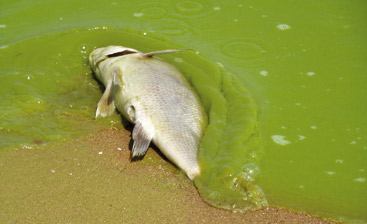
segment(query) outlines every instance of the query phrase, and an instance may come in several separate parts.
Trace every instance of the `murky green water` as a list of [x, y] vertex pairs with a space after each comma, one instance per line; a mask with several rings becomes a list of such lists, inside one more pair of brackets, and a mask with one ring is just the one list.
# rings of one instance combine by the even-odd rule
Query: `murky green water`
[[[127, 42], [142, 50], [150, 50], [162, 45], [149, 46], [139, 41], [134, 43], [121, 29], [128, 28], [145, 31], [148, 39], [154, 33], [170, 38], [174, 42], [179, 43], [201, 52], [214, 61], [220, 62], [226, 70], [234, 74], [249, 91], [257, 104], [261, 145], [253, 141], [252, 146], [263, 146], [263, 152], [257, 148], [252, 159], [250, 149], [245, 150], [247, 167], [243, 170], [255, 170], [259, 172], [258, 181], [270, 204], [277, 205], [337, 219], [367, 221], [367, 139], [366, 113], [367, 83], [366, 69], [367, 3], [363, 1], [307, 1], [295, 3], [291, 1], [228, 1], [224, 2], [212, 0], [192, 1], [156, 1], [91, 1], [87, 4], [83, 1], [3, 1], [0, 13], [0, 58], [1, 108], [0, 119], [1, 149], [10, 149], [20, 144], [25, 148], [51, 141], [80, 136], [110, 125], [120, 125], [118, 114], [111, 120], [94, 120], [95, 106], [101, 94], [101, 90], [91, 76], [86, 57], [93, 47], [99, 47], [114, 43], [122, 45]], [[234, 130], [236, 124], [242, 125], [252, 121], [237, 119], [248, 116], [239, 107], [226, 107], [227, 111], [221, 110], [221, 96], [215, 100], [219, 112], [212, 116], [230, 115], [226, 121], [232, 125], [213, 131], [213, 136], [222, 136], [223, 142], [220, 148], [235, 148], [239, 144], [247, 144], [244, 136], [229, 138], [232, 133], [240, 133], [245, 130]], [[208, 66], [203, 70], [215, 74], [210, 85], [222, 87], [227, 102], [234, 102], [238, 97], [233, 96], [236, 84], [221, 79], [220, 73], [210, 61], [190, 62], [190, 53], [166, 57], [184, 69], [191, 64]], [[230, 173], [241, 164], [232, 164], [221, 173]], [[200, 89], [203, 98], [213, 92], [209, 87]], [[231, 162], [224, 159], [214, 164], [225, 165]], [[245, 92], [240, 91], [243, 100], [249, 95]], [[213, 139], [206, 140], [217, 147]], [[192, 77], [193, 84], [201, 82]], [[225, 158], [225, 151], [217, 154]], [[256, 121], [252, 130], [256, 133]]]

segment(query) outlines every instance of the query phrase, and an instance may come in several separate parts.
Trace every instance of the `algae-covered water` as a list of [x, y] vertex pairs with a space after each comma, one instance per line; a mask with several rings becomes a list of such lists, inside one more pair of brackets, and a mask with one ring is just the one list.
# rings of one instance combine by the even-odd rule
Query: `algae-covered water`
[[[236, 193], [228, 192], [229, 187], [219, 183], [228, 183], [241, 176], [250, 183], [249, 189], [261, 196], [260, 186], [270, 204], [285, 207], [335, 219], [366, 222], [367, 218], [367, 135], [366, 118], [367, 78], [366, 69], [367, 3], [363, 1], [306, 1], [295, 3], [291, 1], [217, 1], [213, 0], [187, 1], [88, 1], [3, 1], [0, 13], [0, 81], [1, 85], [0, 146], [4, 153], [17, 147], [28, 149], [41, 144], [85, 135], [106, 127], [122, 125], [118, 114], [109, 119], [94, 121], [95, 108], [102, 92], [97, 82], [93, 79], [87, 60], [88, 53], [94, 48], [113, 44], [133, 47], [143, 51], [158, 50], [165, 47], [187, 47], [195, 50], [165, 57], [181, 69], [197, 89], [212, 122], [205, 136], [199, 157], [204, 170], [209, 170], [195, 183], [206, 200], [219, 202], [217, 206], [228, 207]], [[261, 203], [264, 199], [260, 196], [256, 199]]]

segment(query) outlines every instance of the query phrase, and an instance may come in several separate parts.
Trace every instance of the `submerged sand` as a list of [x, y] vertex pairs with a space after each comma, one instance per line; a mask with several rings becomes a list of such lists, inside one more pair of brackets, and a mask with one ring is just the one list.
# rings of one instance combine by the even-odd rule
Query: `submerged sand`
[[211, 207], [202, 200], [192, 183], [187, 177], [170, 163], [163, 159], [161, 155], [151, 148], [143, 160], [130, 162], [130, 149], [131, 133], [126, 130], [109, 129], [75, 140], [66, 140], [62, 142], [33, 148], [21, 148], [14, 150], [2, 152], [0, 156], [0, 223], [334, 223], [330, 221], [304, 214], [273, 207], [253, 212], [237, 213]]

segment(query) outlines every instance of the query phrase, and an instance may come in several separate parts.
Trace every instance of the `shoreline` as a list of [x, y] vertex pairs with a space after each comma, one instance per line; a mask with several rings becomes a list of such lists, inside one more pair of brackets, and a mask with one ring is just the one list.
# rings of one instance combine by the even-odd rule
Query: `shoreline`
[[76, 139], [53, 143], [32, 149], [17, 149], [4, 152], [0, 158], [0, 167], [1, 189], [0, 198], [2, 198], [0, 218], [0, 223], [20, 222], [47, 223], [64, 222], [74, 222], [141, 223], [226, 223], [338, 223], [323, 218], [272, 206], [261, 210], [243, 213], [237, 213], [212, 207], [201, 198], [193, 184], [186, 176], [169, 162], [164, 159], [150, 147], [145, 157], [141, 160], [131, 162], [129, 145], [131, 133], [124, 129], [104, 129], [90, 135]]

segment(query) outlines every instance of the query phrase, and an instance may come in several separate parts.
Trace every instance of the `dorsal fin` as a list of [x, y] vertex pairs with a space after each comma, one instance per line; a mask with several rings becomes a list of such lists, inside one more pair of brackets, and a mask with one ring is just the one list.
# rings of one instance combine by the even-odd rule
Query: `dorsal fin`
[[152, 57], [156, 55], [165, 54], [174, 53], [182, 51], [191, 50], [189, 49], [167, 49], [169, 50], [156, 51], [152, 52], [144, 53], [142, 57], [145, 58]]

